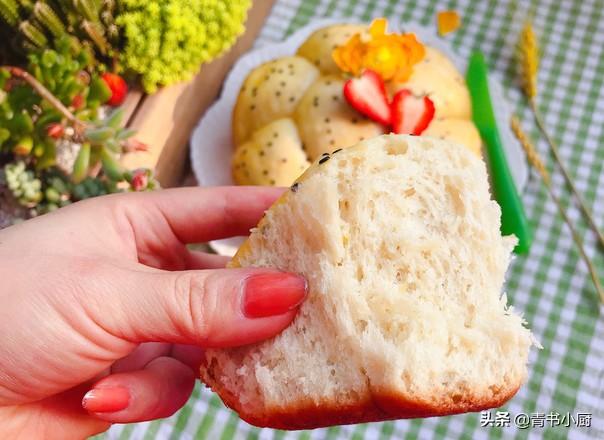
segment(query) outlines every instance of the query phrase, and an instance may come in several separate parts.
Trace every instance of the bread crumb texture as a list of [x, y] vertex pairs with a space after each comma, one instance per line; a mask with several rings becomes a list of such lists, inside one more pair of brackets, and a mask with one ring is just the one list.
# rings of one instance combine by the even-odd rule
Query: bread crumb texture
[[513, 395], [526, 378], [528, 352], [534, 340], [521, 317], [510, 308], [501, 292], [515, 238], [500, 235], [500, 208], [490, 197], [484, 162], [462, 146], [427, 137], [385, 135], [319, 158], [268, 212], [230, 264], [234, 267], [273, 267], [302, 274], [308, 279], [310, 294], [291, 326], [269, 341], [237, 349], [207, 350], [201, 378], [247, 421], [257, 425], [293, 429], [409, 417], [450, 414], [499, 406]]

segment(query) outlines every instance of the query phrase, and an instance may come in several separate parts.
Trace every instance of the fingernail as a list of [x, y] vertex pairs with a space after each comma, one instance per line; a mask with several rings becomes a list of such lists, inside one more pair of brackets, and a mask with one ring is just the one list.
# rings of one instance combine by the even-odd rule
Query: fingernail
[[253, 275], [245, 281], [242, 307], [244, 315], [249, 318], [256, 318], [280, 315], [296, 308], [304, 299], [307, 293], [307, 282], [303, 277], [294, 274], [282, 272]]
[[109, 413], [124, 410], [129, 405], [130, 395], [128, 389], [121, 387], [115, 387], [111, 388], [97, 388], [89, 391], [83, 396], [82, 403], [83, 408], [89, 412], [104, 413]]

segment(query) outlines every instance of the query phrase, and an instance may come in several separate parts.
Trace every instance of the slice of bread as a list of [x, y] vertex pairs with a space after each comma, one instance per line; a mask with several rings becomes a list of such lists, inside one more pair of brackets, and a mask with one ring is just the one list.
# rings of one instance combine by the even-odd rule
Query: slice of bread
[[274, 204], [234, 258], [230, 266], [275, 267], [305, 275], [309, 284], [309, 295], [290, 327], [269, 341], [236, 349], [206, 351], [201, 378], [247, 421], [255, 425], [287, 429], [312, 428], [329, 425], [459, 413], [497, 407], [513, 396], [526, 378], [528, 351], [534, 340], [520, 317], [507, 307], [501, 289], [515, 239], [500, 235], [500, 207], [490, 198], [485, 163], [466, 148], [433, 138], [385, 135], [321, 158]]

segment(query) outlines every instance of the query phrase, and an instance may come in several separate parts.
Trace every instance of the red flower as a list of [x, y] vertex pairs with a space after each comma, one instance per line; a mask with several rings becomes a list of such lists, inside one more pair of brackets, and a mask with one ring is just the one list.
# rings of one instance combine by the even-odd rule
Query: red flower
[[146, 170], [142, 169], [137, 169], [132, 172], [131, 186], [134, 191], [141, 191], [147, 189], [148, 185], [148, 174]]
[[50, 137], [56, 139], [57, 139], [61, 138], [64, 134], [64, 127], [62, 124], [58, 123], [50, 123], [46, 128], [46, 134]]
[[76, 110], [80, 110], [83, 107], [84, 103], [84, 99], [82, 95], [78, 94], [74, 96], [71, 102], [71, 106]]
[[120, 76], [116, 74], [112, 73], [103, 73], [102, 78], [107, 85], [111, 91], [111, 96], [107, 102], [108, 105], [113, 106], [118, 106], [122, 104], [127, 94], [128, 90], [127, 84], [124, 79]]

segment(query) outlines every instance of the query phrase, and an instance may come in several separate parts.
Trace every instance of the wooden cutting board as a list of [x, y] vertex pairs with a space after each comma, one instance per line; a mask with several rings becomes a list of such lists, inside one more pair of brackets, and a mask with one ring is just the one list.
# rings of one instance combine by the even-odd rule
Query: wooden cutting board
[[128, 154], [123, 157], [122, 163], [129, 168], [147, 167], [155, 169], [156, 176], [163, 187], [175, 186], [180, 184], [187, 155], [190, 134], [205, 111], [218, 96], [225, 77], [236, 60], [251, 47], [274, 3], [274, 0], [255, 0], [249, 12], [245, 32], [231, 49], [219, 58], [210, 63], [203, 65], [197, 75], [190, 81], [163, 88], [153, 95], [146, 95], [139, 90], [131, 90], [124, 104], [127, 117], [127, 126], [137, 131], [136, 138], [149, 145], [150, 149], [146, 152]]

